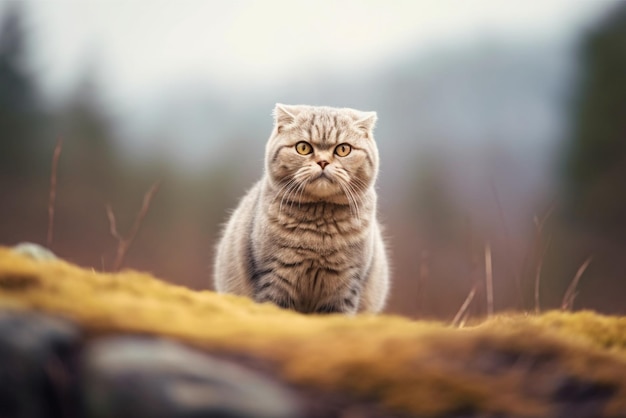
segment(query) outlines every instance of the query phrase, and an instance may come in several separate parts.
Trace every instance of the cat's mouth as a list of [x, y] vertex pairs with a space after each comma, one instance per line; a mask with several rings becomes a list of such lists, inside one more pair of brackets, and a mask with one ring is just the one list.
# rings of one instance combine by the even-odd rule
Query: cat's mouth
[[317, 181], [327, 181], [332, 183], [335, 181], [327, 175], [325, 171], [321, 171], [319, 175], [312, 180]]
[[334, 194], [337, 192], [338, 186], [337, 182], [328, 174], [323, 171], [312, 178], [309, 182], [309, 186], [308, 191], [315, 196], [320, 197], [326, 197]]

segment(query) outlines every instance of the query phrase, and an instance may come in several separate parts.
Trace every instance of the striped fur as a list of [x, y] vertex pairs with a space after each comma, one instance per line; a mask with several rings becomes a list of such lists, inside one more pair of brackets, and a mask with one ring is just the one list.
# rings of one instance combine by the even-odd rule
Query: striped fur
[[[389, 280], [387, 257], [376, 213], [376, 194], [374, 186], [378, 170], [378, 153], [372, 133], [376, 118], [376, 113], [325, 107], [277, 105], [274, 112], [275, 125], [267, 144], [265, 174], [244, 197], [227, 224], [217, 248], [214, 272], [215, 287], [218, 291], [248, 296], [259, 302], [271, 302], [279, 306], [305, 313], [339, 313], [378, 312], [383, 309], [388, 292]], [[311, 145], [313, 151], [307, 155], [300, 155], [295, 146], [302, 140]], [[351, 152], [341, 158], [335, 151], [339, 144], [350, 144]]]

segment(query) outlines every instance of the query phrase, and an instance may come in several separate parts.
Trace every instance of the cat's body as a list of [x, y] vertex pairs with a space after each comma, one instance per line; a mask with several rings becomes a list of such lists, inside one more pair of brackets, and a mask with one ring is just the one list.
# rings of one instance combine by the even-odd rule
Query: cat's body
[[217, 249], [215, 265], [215, 286], [218, 291], [248, 296], [259, 302], [270, 301], [282, 307], [306, 313], [332, 313], [379, 312], [384, 307], [389, 285], [388, 261], [376, 214], [376, 195], [374, 185], [378, 170], [378, 155], [372, 132], [376, 117], [375, 113], [323, 107], [277, 105], [275, 111], [275, 127], [266, 147], [266, 169], [263, 178], [247, 193], [229, 220]]

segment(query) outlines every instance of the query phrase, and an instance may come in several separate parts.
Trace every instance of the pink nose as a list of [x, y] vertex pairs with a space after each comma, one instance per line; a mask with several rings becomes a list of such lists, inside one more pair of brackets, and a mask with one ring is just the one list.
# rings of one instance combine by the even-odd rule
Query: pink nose
[[319, 161], [317, 163], [323, 170], [329, 163], [327, 161], [323, 160]]

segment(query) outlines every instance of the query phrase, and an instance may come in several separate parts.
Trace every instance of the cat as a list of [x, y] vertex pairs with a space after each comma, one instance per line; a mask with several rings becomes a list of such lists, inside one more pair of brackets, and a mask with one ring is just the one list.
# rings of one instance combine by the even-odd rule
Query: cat
[[217, 247], [214, 268], [214, 281], [217, 292], [248, 296], [258, 302], [270, 302], [281, 307], [304, 313], [378, 313], [384, 308], [389, 288], [390, 275], [385, 245], [376, 213], [377, 195], [374, 187], [378, 172], [379, 158], [372, 131], [378, 117], [375, 112], [363, 112], [352, 109], [301, 105], [291, 106], [276, 104], [274, 111], [274, 128], [265, 148], [265, 174], [245, 195], [227, 223]]

